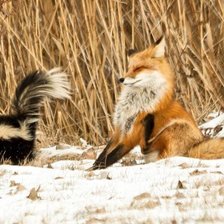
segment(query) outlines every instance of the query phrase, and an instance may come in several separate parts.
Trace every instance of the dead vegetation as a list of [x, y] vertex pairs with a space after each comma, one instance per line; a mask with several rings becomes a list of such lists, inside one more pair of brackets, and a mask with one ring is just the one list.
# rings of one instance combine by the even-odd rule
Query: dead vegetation
[[111, 116], [113, 112], [113, 106], [119, 91], [117, 80], [125, 71], [127, 66], [126, 55], [126, 50], [132, 48], [143, 49], [163, 34], [167, 42], [167, 56], [176, 74], [177, 80], [177, 96], [199, 122], [210, 110], [219, 109], [224, 106], [224, 77], [223, 73], [224, 69], [224, 3], [220, 0], [191, 1], [171, 0], [150, 0], [146, 1], [128, 0], [117, 1], [101, 0], [90, 1], [86, 0], [78, 1], [64, 0], [60, 1], [48, 0], [43, 1], [39, 0], [11, 1], [0, 1], [0, 29], [1, 33], [0, 44], [0, 91], [1, 113], [9, 112], [10, 102], [16, 85], [28, 71], [39, 69], [46, 70], [56, 66], [62, 66], [69, 75], [73, 89], [72, 100], [66, 102], [46, 103], [44, 110], [44, 118], [40, 125], [40, 129], [44, 134], [39, 139], [42, 144], [54, 143], [62, 141], [73, 144], [78, 144], [79, 136], [94, 144], [103, 144], [111, 128]]

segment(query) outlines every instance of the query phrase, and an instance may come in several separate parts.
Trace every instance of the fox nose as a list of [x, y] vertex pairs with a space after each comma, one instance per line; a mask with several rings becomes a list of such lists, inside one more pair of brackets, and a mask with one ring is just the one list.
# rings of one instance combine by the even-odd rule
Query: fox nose
[[126, 78], [120, 78], [119, 81], [121, 83], [123, 83], [125, 79]]

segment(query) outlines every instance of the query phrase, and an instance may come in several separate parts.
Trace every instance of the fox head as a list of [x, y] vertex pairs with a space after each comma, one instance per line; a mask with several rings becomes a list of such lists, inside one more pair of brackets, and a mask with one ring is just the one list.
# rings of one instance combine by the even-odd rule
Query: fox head
[[148, 88], [155, 92], [159, 91], [162, 88], [169, 88], [173, 89], [174, 81], [174, 76], [167, 61], [165, 57], [165, 40], [166, 39], [162, 38], [154, 44], [143, 51], [137, 53], [131, 52], [132, 53], [129, 58], [129, 62], [128, 69], [127, 73], [121, 78], [118, 80], [127, 87], [136, 88]]

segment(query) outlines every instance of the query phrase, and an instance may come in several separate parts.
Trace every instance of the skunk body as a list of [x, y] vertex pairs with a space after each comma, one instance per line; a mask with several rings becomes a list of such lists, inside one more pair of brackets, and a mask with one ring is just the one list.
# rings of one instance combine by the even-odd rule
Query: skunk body
[[67, 78], [67, 73], [62, 72], [58, 67], [47, 72], [36, 71], [26, 76], [20, 83], [17, 87], [14, 98], [13, 98], [11, 111], [9, 115], [0, 115], [0, 160], [11, 160], [13, 164], [18, 164], [26, 160], [32, 159], [34, 155], [34, 150], [37, 124], [40, 116], [40, 108], [45, 98], [57, 98], [61, 99], [65, 98], [69, 98], [70, 94], [70, 85]]

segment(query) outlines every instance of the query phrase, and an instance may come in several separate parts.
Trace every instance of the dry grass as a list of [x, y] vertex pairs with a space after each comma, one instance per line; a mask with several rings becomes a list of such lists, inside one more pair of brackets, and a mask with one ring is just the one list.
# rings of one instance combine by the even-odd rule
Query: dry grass
[[13, 95], [16, 84], [29, 71], [40, 68], [46, 70], [56, 66], [62, 66], [70, 76], [73, 89], [73, 96], [71, 101], [67, 102], [52, 103], [52, 106], [46, 105], [43, 111], [45, 115], [43, 120], [40, 124], [40, 130], [47, 135], [41, 135], [40, 140], [45, 145], [49, 143], [63, 141], [73, 144], [78, 143], [79, 136], [94, 144], [104, 144], [108, 133], [112, 129], [111, 122], [111, 115], [113, 111], [113, 106], [119, 91], [117, 80], [126, 70], [126, 50], [134, 47], [140, 50], [145, 48], [162, 34], [166, 36], [167, 46], [167, 56], [177, 76], [177, 96], [193, 114], [197, 120], [201, 120], [210, 110], [224, 106], [223, 90], [224, 82], [223, 43], [224, 33], [224, 5], [222, 0], [187, 1], [175, 0], [144, 0], [97, 0], [93, 1], [87, 0], [63, 0], [59, 1], [47, 0], [14, 0], [12, 1], [0, 1], [0, 29], [1, 33], [0, 46], [0, 68], [1, 80], [0, 84], [1, 112], [8, 112], [10, 105], [9, 100]]

